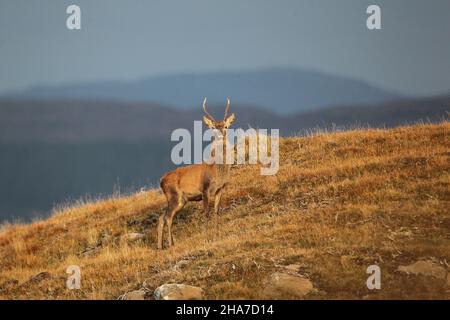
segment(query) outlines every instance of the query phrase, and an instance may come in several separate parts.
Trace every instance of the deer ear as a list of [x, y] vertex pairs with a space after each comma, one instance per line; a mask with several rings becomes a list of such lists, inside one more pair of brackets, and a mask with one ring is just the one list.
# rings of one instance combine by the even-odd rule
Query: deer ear
[[216, 126], [214, 126], [214, 122], [210, 119], [208, 117], [204, 116], [203, 119], [204, 123], [210, 128], [212, 129]]
[[231, 125], [235, 120], [235, 115], [234, 113], [226, 119], [225, 122], [224, 126], [227, 128], [231, 126]]

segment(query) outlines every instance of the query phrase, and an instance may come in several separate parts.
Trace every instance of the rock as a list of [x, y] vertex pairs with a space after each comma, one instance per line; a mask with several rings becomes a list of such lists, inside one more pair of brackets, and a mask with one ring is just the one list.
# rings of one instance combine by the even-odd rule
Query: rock
[[51, 276], [49, 272], [42, 272], [38, 274], [31, 277], [27, 282], [34, 283], [40, 282], [46, 279], [49, 279]]
[[147, 295], [147, 292], [144, 290], [133, 290], [135, 291], [128, 292], [119, 297], [120, 300], [145, 300]]
[[450, 273], [448, 273], [447, 276], [446, 282], [447, 288], [450, 288]]
[[305, 278], [284, 273], [277, 272], [270, 275], [266, 286], [264, 292], [267, 296], [276, 297], [282, 295], [288, 295], [297, 297], [301, 298], [308, 294], [317, 290], [315, 290], [311, 281]]
[[404, 273], [418, 275], [430, 276], [439, 279], [445, 279], [447, 274], [446, 269], [439, 265], [431, 261], [418, 261], [410, 265], [406, 266], [399, 266], [397, 270]]
[[141, 233], [127, 233], [122, 236], [122, 238], [128, 241], [132, 242], [136, 241], [141, 240], [145, 237], [145, 235]]
[[157, 288], [154, 292], [154, 296], [156, 300], [199, 300], [203, 299], [203, 289], [198, 287], [182, 284], [164, 284]]

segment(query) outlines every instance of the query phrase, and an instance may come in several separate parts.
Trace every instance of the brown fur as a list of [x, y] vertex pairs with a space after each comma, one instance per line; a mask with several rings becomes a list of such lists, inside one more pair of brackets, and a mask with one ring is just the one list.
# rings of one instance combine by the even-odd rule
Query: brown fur
[[[167, 211], [159, 217], [157, 232], [158, 234], [158, 249], [162, 249], [163, 245], [163, 233], [164, 225], [168, 225], [168, 236], [169, 246], [173, 245], [173, 239], [171, 227], [175, 216], [185, 205], [188, 201], [203, 201], [204, 213], [205, 217], [209, 220], [210, 212], [209, 202], [212, 197], [214, 200], [214, 214], [218, 214], [222, 194], [228, 181], [230, 165], [224, 164], [212, 164], [202, 163], [181, 167], [167, 173], [161, 178], [160, 183], [161, 188], [166, 197], [168, 206]], [[204, 118], [204, 122], [212, 129], [217, 129], [221, 134], [221, 139], [226, 142], [226, 131], [235, 119], [234, 114], [227, 118], [227, 111], [223, 121], [216, 121], [206, 112], [206, 98], [204, 104], [204, 109], [208, 116]], [[226, 108], [229, 108], [229, 100]]]

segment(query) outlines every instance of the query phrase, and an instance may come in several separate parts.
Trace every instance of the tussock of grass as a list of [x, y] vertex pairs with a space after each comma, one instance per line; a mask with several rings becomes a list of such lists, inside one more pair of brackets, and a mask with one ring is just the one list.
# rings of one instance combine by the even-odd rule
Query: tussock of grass
[[[399, 274], [395, 271], [399, 264], [411, 263], [421, 258], [432, 258], [444, 265], [450, 260], [450, 122], [436, 124], [423, 124], [389, 130], [356, 130], [281, 139], [279, 173], [275, 176], [260, 176], [258, 166], [237, 166], [232, 169], [232, 182], [224, 198], [224, 207], [217, 221], [204, 221], [200, 204], [190, 203], [177, 217], [174, 223], [175, 247], [161, 251], [156, 250], [155, 217], [165, 209], [165, 198], [159, 190], [151, 190], [137, 194], [59, 208], [49, 219], [28, 224], [9, 224], [3, 226], [0, 235], [0, 299], [115, 299], [124, 292], [145, 286], [150, 290], [163, 283], [178, 282], [204, 287], [207, 298], [264, 298], [264, 282], [268, 275], [291, 263], [302, 264], [301, 273], [310, 278], [319, 291], [308, 298], [334, 298], [358, 299], [367, 295], [371, 298], [449, 298], [443, 280]], [[382, 289], [372, 293], [366, 286], [366, 267], [377, 263], [382, 269]], [[65, 288], [66, 268], [73, 264], [81, 266], [82, 290], [69, 290]], [[142, 232], [147, 235], [143, 242], [128, 243], [120, 237], [127, 232]], [[28, 283], [30, 277], [42, 271], [50, 272], [51, 278], [35, 283]], [[182, 258], [190, 261], [182, 270], [173, 267]], [[17, 285], [1, 286], [12, 279], [19, 280]], [[84, 254], [93, 248], [92, 254]]]

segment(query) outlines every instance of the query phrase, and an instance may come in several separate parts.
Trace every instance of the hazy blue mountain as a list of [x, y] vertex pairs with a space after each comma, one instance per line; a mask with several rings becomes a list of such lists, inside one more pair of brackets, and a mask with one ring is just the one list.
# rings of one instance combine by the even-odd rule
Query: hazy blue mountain
[[263, 70], [188, 74], [179, 74], [151, 77], [133, 82], [105, 82], [76, 84], [52, 87], [36, 87], [4, 97], [9, 98], [45, 99], [120, 100], [127, 102], [155, 102], [185, 109], [200, 105], [206, 95], [211, 103], [224, 103], [226, 96], [230, 96], [233, 103], [244, 105], [254, 105], [265, 108], [279, 114], [293, 113], [338, 105], [375, 104], [398, 98], [396, 94], [381, 89], [364, 82], [348, 78], [321, 73], [316, 71], [287, 68], [272, 68]]
[[[177, 128], [193, 129], [193, 120], [202, 120], [203, 112], [201, 105], [194, 109], [178, 110], [172, 107], [151, 103], [92, 101], [68, 101], [60, 100], [38, 101], [0, 100], [0, 143], [26, 143], [30, 142], [57, 143], [134, 142], [138, 141], [161, 140], [170, 144], [170, 133]], [[358, 124], [376, 127], [391, 127], [420, 120], [438, 121], [450, 111], [450, 96], [416, 99], [403, 99], [375, 105], [344, 105], [286, 115], [278, 115], [268, 110], [249, 105], [233, 105], [231, 109], [237, 116], [233, 127], [274, 128], [280, 129], [280, 134], [284, 136], [306, 129], [321, 127], [346, 126]], [[209, 110], [217, 119], [223, 116], [224, 106], [212, 103]]]

